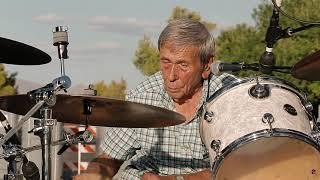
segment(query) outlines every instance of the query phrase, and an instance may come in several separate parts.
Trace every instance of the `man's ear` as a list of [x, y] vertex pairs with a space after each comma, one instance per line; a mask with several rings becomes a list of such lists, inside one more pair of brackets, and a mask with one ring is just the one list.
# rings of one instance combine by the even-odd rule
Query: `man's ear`
[[211, 72], [211, 66], [214, 60], [214, 57], [213, 56], [209, 58], [208, 62], [204, 64], [204, 69], [202, 73], [202, 78], [204, 79], [208, 79], [209, 76]]

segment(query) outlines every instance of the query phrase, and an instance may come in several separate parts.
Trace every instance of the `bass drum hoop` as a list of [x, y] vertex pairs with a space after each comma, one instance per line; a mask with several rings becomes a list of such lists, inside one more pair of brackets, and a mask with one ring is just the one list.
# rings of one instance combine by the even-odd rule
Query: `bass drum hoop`
[[268, 129], [260, 130], [246, 135], [234, 141], [230, 144], [224, 148], [219, 156], [216, 156], [216, 158], [212, 166], [213, 180], [214, 180], [218, 171], [220, 167], [220, 165], [224, 158], [228, 156], [230, 153], [244, 145], [248, 144], [252, 142], [263, 138], [282, 137], [287, 137], [297, 139], [307, 143], [315, 148], [320, 152], [320, 146], [309, 136], [304, 133], [298, 131], [286, 129], [278, 128], [273, 128], [271, 134], [270, 129]]

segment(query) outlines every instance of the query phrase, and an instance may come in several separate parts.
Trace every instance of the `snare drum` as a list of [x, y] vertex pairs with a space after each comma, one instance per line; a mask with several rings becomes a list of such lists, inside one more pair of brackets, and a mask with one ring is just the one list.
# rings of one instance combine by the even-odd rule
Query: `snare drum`
[[218, 180], [310, 180], [320, 180], [320, 147], [311, 136], [314, 120], [310, 113], [310, 106], [303, 95], [298, 90], [288, 83], [282, 80], [275, 78], [268, 78], [258, 77], [256, 78], [250, 78], [236, 82], [219, 90], [211, 97], [207, 103], [205, 112], [200, 125], [201, 137], [203, 142], [209, 151], [210, 160], [212, 164], [213, 179]]

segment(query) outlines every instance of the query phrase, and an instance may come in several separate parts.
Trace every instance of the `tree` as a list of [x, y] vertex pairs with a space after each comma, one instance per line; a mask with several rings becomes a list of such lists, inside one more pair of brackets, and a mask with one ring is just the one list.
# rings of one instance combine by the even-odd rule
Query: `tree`
[[97, 95], [100, 96], [112, 98], [123, 100], [125, 99], [127, 83], [126, 82], [124, 79], [121, 79], [119, 82], [112, 80], [110, 84], [105, 84], [104, 81], [97, 82], [94, 86], [97, 91]]
[[[157, 46], [152, 43], [150, 38], [146, 35], [144, 35], [143, 39], [139, 40], [137, 49], [135, 52], [135, 54], [133, 62], [137, 69], [140, 70], [143, 75], [147, 75], [148, 76], [153, 74], [158, 71], [159, 71], [160, 68], [159, 63], [159, 52]], [[167, 21], [168, 22], [175, 19], [182, 18], [187, 18], [202, 22], [210, 31], [214, 29], [217, 25], [211, 22], [202, 21], [201, 17], [198, 13], [179, 6], [178, 6], [173, 9], [173, 10], [171, 15]]]
[[14, 88], [15, 82], [15, 78], [17, 74], [18, 73], [13, 73], [9, 75], [8, 74], [5, 70], [5, 66], [2, 64], [0, 64], [0, 94], [1, 96], [10, 95], [16, 94], [17, 92], [16, 88]]
[[[260, 57], [265, 50], [265, 46], [264, 39], [266, 31], [269, 25], [269, 21], [272, 11], [272, 4], [268, 1], [265, 0], [254, 10], [252, 16], [256, 23], [254, 27], [243, 24], [234, 26], [236, 27], [224, 31], [218, 36], [217, 43], [217, 55], [218, 55], [217, 59], [225, 59], [231, 61], [237, 61], [242, 60], [247, 63], [257, 63]], [[294, 34], [293, 37], [279, 40], [275, 45], [273, 51], [276, 57], [276, 65], [280, 65], [291, 66], [303, 59], [307, 55], [319, 50], [320, 44], [320, 31], [318, 27]], [[317, 10], [317, 8], [313, 8], [314, 4], [313, 0], [309, 1], [290, 0], [282, 2], [282, 6], [285, 7], [287, 12], [293, 12], [294, 17], [304, 17], [308, 19], [320, 19], [320, 15]], [[307, 93], [309, 98], [314, 102], [319, 101], [320, 93], [320, 84], [316, 82], [305, 81], [293, 78], [290, 74], [274, 73], [274, 75], [292, 83], [301, 90]], [[288, 27], [293, 27], [295, 28], [300, 26], [299, 24], [283, 16], [280, 16], [280, 24], [283, 28]], [[236, 74], [243, 77], [261, 75], [260, 73], [249, 71]], [[296, 6], [297, 2], [301, 5]], [[306, 11], [308, 12], [306, 16]]]

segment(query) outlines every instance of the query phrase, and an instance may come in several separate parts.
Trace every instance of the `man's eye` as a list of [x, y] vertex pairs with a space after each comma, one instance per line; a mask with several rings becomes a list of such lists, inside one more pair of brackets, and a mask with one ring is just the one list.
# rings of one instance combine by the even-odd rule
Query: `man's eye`
[[167, 60], [161, 60], [161, 63], [169, 63], [169, 61]]
[[179, 65], [183, 68], [188, 68], [188, 64], [184, 63], [182, 63]]

